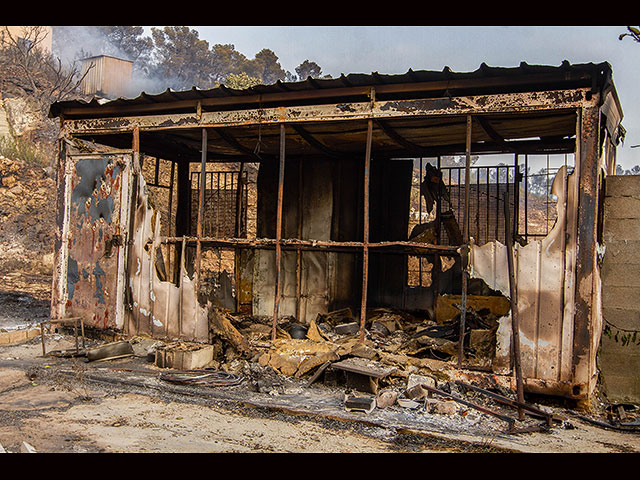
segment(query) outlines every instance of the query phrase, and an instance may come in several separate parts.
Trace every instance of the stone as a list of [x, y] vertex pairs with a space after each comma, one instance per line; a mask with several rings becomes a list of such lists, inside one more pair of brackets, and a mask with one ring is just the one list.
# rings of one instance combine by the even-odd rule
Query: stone
[[378, 408], [386, 408], [391, 406], [395, 404], [397, 399], [397, 392], [390, 390], [379, 391], [376, 401]]

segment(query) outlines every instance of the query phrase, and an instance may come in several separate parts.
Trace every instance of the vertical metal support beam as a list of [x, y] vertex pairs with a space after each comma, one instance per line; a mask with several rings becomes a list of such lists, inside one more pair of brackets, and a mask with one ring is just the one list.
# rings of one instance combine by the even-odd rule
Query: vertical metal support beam
[[464, 244], [461, 248], [462, 253], [461, 257], [462, 277], [462, 293], [460, 327], [458, 353], [458, 368], [462, 368], [462, 363], [464, 352], [464, 333], [466, 325], [467, 294], [468, 286], [468, 275], [467, 270], [469, 239], [469, 198], [471, 144], [472, 117], [468, 114], [466, 129], [466, 156], [465, 179], [465, 192], [464, 215], [463, 236]]
[[[191, 220], [191, 190], [190, 165], [188, 161], [184, 160], [177, 163], [177, 190], [175, 228], [175, 237], [181, 237], [189, 235], [191, 228], [190, 224]], [[174, 269], [174, 282], [178, 287], [181, 283], [182, 279], [180, 271], [180, 263], [182, 255], [182, 244], [175, 244], [174, 261], [176, 266]]]
[[[593, 301], [594, 277], [597, 273], [596, 262], [596, 248], [598, 193], [600, 115], [595, 94], [593, 106], [583, 107], [579, 112], [579, 154], [576, 159], [576, 169], [579, 173], [577, 225], [577, 248], [576, 263], [573, 362], [573, 381], [577, 384], [586, 385], [591, 389], [592, 372], [590, 368], [593, 362], [592, 335], [596, 335], [594, 328], [594, 320], [597, 316], [596, 307]], [[575, 391], [575, 395], [584, 395], [591, 392]]]
[[[236, 183], [236, 214], [234, 230], [234, 238], [240, 238], [241, 234], [242, 214], [242, 202], [244, 187], [243, 181], [244, 169], [244, 162], [242, 161], [240, 165]], [[240, 312], [240, 271], [241, 265], [240, 258], [242, 250], [238, 248], [234, 248], [234, 273], [236, 297], [236, 312]]]
[[282, 220], [284, 182], [285, 156], [285, 126], [283, 122], [280, 125], [280, 155], [277, 204], [276, 219], [276, 239], [275, 246], [276, 268], [276, 280], [274, 300], [274, 310], [272, 328], [272, 341], [276, 340], [276, 328], [279, 311], [279, 306], [281, 291], [281, 258]]
[[[53, 319], [63, 318], [65, 316], [66, 272], [68, 243], [65, 242], [66, 222], [67, 203], [66, 199], [67, 183], [66, 167], [67, 163], [67, 144], [61, 137], [58, 141], [59, 149], [59, 154], [57, 158], [56, 181], [56, 223], [54, 249], [54, 262], [52, 284], [52, 293], [50, 317]], [[61, 131], [64, 127], [61, 120]]]
[[[131, 166], [132, 178], [132, 185], [129, 209], [130, 209], [129, 226], [127, 234], [127, 267], [125, 287], [125, 298], [128, 311], [132, 312], [133, 308], [133, 300], [131, 282], [131, 274], [137, 270], [133, 263], [133, 251], [135, 228], [135, 213], [137, 208], [140, 171], [140, 144], [139, 129], [136, 125], [133, 130], [132, 135], [133, 165]], [[132, 334], [131, 329], [130, 322], [126, 321], [126, 334]], [[139, 332], [139, 315], [136, 318], [135, 333]], [[131, 313], [127, 314], [131, 319]]]
[[525, 224], [525, 242], [528, 242], [528, 185], [529, 181], [528, 160], [528, 154], [525, 154], [525, 163], [524, 169], [525, 171], [524, 176], [525, 184], [524, 188], [525, 204], [524, 206], [525, 210], [525, 216], [524, 220]]
[[[300, 241], [302, 238], [302, 221], [303, 210], [302, 206], [303, 198], [303, 169], [302, 158], [300, 158], [298, 164], [298, 194], [297, 217], [297, 237]], [[301, 270], [301, 258], [302, 252], [299, 247], [296, 252], [296, 318], [298, 322], [300, 322], [301, 304], [301, 277], [302, 279]]]
[[[513, 246], [511, 228], [509, 191], [506, 189], [504, 200], [505, 233], [507, 252], [507, 257], [509, 280], [512, 330], [514, 365], [516, 380], [517, 399], [520, 403], [524, 402], [523, 381], [521, 363], [520, 333], [517, 300], [516, 279], [515, 279], [513, 255]], [[524, 420], [524, 412], [522, 408], [519, 408], [519, 414], [520, 420]]]
[[195, 287], [196, 299], [200, 289], [201, 263], [201, 238], [203, 234], [202, 230], [202, 226], [204, 210], [204, 206], [206, 182], [206, 167], [208, 143], [207, 131], [204, 127], [202, 130], [202, 145], [201, 162], [200, 175], [199, 198], [199, 205], [197, 219], [197, 228], [196, 233], [197, 237], [196, 250], [196, 280]]
[[367, 297], [368, 281], [369, 245], [369, 193], [370, 173], [371, 151], [372, 142], [373, 120], [369, 119], [368, 121], [364, 171], [364, 191], [363, 215], [364, 219], [363, 240], [363, 273], [362, 294], [360, 318], [360, 333], [359, 340], [364, 343], [364, 332], [366, 320]]

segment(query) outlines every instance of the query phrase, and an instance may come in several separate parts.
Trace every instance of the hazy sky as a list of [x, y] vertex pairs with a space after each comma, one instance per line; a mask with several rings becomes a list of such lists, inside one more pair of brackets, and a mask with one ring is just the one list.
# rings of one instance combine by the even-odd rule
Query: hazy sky
[[613, 77], [621, 102], [624, 115], [623, 124], [627, 131], [625, 145], [618, 148], [618, 163], [627, 168], [640, 162], [640, 148], [630, 148], [640, 143], [640, 96], [637, 85], [640, 74], [640, 44], [627, 37], [621, 41], [617, 38], [627, 30], [625, 26], [529, 26], [523, 27], [505, 26], [247, 26], [191, 26], [210, 44], [233, 44], [237, 50], [251, 59], [264, 47], [273, 50], [285, 70], [295, 73], [295, 67], [307, 59], [314, 61], [322, 68], [323, 73], [336, 77], [341, 74], [374, 72], [393, 74], [405, 73], [408, 69], [441, 71], [446, 65], [456, 72], [475, 71], [483, 62], [490, 66], [516, 67], [521, 63], [558, 66], [566, 59], [572, 64], [607, 61], [613, 66]]

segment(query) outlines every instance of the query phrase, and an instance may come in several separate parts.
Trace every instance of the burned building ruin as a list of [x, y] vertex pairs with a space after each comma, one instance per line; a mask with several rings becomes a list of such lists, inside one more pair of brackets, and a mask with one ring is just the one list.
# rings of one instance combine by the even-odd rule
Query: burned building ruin
[[[527, 391], [580, 399], [591, 395], [597, 380], [596, 356], [602, 328], [600, 271], [603, 187], [606, 176], [615, 172], [616, 148], [623, 136], [622, 115], [609, 64], [564, 64], [556, 66], [481, 67], [474, 72], [412, 71], [399, 75], [353, 74], [235, 90], [222, 86], [209, 90], [172, 91], [104, 102], [62, 101], [51, 106], [50, 116], [60, 120], [56, 243], [51, 318], [82, 317], [86, 327], [165, 339], [209, 343], [212, 311], [221, 310], [268, 321], [273, 341], [284, 318], [306, 325], [337, 311], [350, 312], [359, 340], [370, 330], [375, 308], [407, 312], [436, 329], [450, 328], [460, 339], [443, 359], [454, 361], [459, 368], [480, 367], [491, 374], [511, 376], [515, 367], [511, 299], [517, 316], [518, 361]], [[548, 167], [542, 208], [534, 208], [530, 194], [536, 162], [558, 165], [553, 176]], [[491, 337], [492, 349], [479, 365], [466, 352], [474, 325]]]

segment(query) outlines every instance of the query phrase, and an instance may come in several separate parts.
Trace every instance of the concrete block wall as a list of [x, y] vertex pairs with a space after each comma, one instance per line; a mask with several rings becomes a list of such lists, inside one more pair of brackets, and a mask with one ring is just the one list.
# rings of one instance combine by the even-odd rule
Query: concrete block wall
[[602, 311], [605, 330], [602, 338], [598, 356], [598, 363], [603, 390], [610, 402], [640, 404], [640, 176], [635, 175], [607, 176], [604, 208], [603, 239], [606, 247], [602, 266]]

